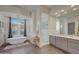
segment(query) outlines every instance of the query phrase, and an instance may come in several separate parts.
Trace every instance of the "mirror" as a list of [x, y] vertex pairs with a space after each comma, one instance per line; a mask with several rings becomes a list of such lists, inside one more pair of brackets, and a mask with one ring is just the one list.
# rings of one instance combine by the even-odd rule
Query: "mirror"
[[59, 33], [60, 34], [70, 35], [79, 36], [79, 14], [78, 16], [79, 11], [77, 10], [78, 11], [73, 11], [70, 13], [61, 15], [60, 17], [57, 17], [57, 21], [59, 21], [59, 26], [58, 24], [59, 29], [58, 27]]

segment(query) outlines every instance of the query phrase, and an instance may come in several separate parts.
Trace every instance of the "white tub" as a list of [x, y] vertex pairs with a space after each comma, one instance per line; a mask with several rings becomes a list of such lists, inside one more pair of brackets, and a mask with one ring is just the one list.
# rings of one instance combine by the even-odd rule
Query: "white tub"
[[6, 39], [8, 40], [6, 41], [12, 44], [16, 44], [24, 42], [27, 38], [25, 37], [15, 37], [13, 38]]

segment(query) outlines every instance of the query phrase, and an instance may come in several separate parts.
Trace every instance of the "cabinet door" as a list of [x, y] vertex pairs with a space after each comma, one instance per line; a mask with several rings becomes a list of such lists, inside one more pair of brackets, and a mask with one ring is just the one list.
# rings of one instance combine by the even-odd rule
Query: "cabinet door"
[[49, 35], [49, 43], [52, 44], [52, 37], [53, 36]]
[[55, 45], [55, 36], [50, 36], [50, 44]]
[[67, 38], [63, 38], [62, 36], [62, 47], [60, 47], [64, 50], [67, 50]]
[[78, 40], [70, 39], [72, 40], [68, 40], [68, 51], [72, 53], [79, 53], [79, 41]]
[[56, 37], [56, 46], [60, 48], [62, 47], [62, 42], [61, 37]]

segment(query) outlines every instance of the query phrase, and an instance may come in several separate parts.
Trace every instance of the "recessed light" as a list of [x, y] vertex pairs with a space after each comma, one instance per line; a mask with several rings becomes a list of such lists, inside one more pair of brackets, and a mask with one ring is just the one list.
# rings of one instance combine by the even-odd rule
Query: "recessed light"
[[76, 8], [71, 9], [74, 11], [75, 11], [78, 9]]
[[61, 14], [58, 14], [57, 17], [61, 16]]
[[61, 12], [64, 12], [64, 10], [61, 10]]
[[59, 14], [57, 13], [56, 11], [55, 15]]
[[67, 12], [64, 12], [64, 14], [67, 14]]
[[69, 6], [72, 8], [76, 6], [74, 5]]

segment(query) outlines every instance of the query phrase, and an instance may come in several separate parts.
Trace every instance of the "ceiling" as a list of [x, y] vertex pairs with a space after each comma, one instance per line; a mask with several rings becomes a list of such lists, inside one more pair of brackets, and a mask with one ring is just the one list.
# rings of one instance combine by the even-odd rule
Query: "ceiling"
[[[67, 15], [71, 16], [73, 14], [74, 17], [76, 14], [78, 15], [79, 6], [77, 5], [41, 5], [41, 7], [44, 7], [49, 9], [49, 14], [52, 14], [50, 15], [58, 17], [63, 16], [69, 16]], [[19, 6], [25, 9], [29, 9], [27, 10], [33, 11], [40, 7], [40, 5], [21, 5]], [[76, 13], [76, 11], [77, 11], [77, 12]]]
[[18, 5], [21, 7], [25, 9], [27, 9], [31, 11], [37, 10], [36, 9], [40, 6], [38, 5]]

